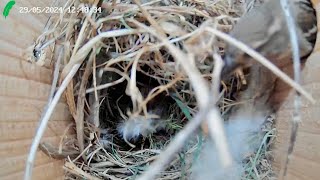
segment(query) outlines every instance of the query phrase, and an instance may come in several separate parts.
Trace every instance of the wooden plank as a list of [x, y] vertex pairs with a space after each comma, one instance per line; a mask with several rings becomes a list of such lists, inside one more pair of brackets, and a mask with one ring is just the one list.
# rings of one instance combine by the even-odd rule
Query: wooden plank
[[[39, 166], [34, 167], [33, 171], [33, 175], [32, 179], [46, 180], [50, 180], [55, 179], [58, 177], [64, 177], [64, 171], [62, 167], [63, 167], [63, 161], [53, 161], [53, 162]], [[21, 171], [16, 173], [6, 176], [0, 178], [3, 180], [12, 180], [23, 179], [24, 171]]]
[[[16, 140], [20, 140], [33, 138], [33, 137], [38, 126], [38, 122], [33, 121], [35, 122], [11, 122], [13, 123], [5, 122], [0, 122], [0, 142], [4, 142]], [[48, 124], [47, 128], [44, 134], [44, 137], [50, 137], [57, 136], [61, 135], [70, 123], [71, 122], [65, 121], [49, 121]]]
[[[19, 14], [19, 7], [50, 7], [53, 1], [47, 0], [40, 1], [36, 0], [28, 1], [16, 1], [16, 5], [12, 9], [9, 16], [5, 19], [0, 17], [0, 23], [2, 26], [0, 29], [0, 100], [0, 156], [2, 160], [0, 164], [0, 179], [22, 179], [24, 171], [25, 159], [29, 150], [33, 136], [37, 127], [40, 113], [46, 103], [50, 88], [51, 80], [51, 70], [44, 67], [37, 66], [28, 62], [23, 55], [28, 47], [32, 45], [42, 31], [47, 20], [50, 14], [39, 14], [35, 13], [23, 14]], [[71, 121], [66, 121], [71, 118], [67, 107], [64, 103], [63, 97], [55, 111], [47, 129], [43, 141], [58, 143], [61, 135]], [[37, 155], [36, 164], [33, 174], [33, 179], [63, 179], [64, 174], [62, 169], [63, 161], [57, 161], [46, 156], [39, 151]], [[4, 7], [7, 1], [0, 1], [0, 7]]]
[[[19, 140], [11, 141], [1, 142], [0, 151], [0, 158], [3, 159], [8, 158], [15, 157], [27, 154], [29, 152], [32, 139], [22, 139], [24, 140]], [[59, 146], [61, 138], [60, 136], [55, 136], [53, 137], [46, 137], [42, 138], [41, 142], [44, 142], [49, 143], [56, 146], [57, 147]], [[75, 134], [67, 134], [65, 138], [64, 139], [68, 138], [68, 139], [76, 137], [75, 136]]]
[[[0, 96], [0, 113], [0, 122], [12, 122], [10, 123], [17, 122], [37, 121], [40, 119], [41, 113], [46, 105], [47, 103], [46, 101], [31, 99], [12, 97], [8, 97]], [[67, 121], [71, 119], [71, 116], [68, 107], [65, 103], [60, 102], [57, 105], [54, 112], [51, 117], [50, 121]]]
[[[1, 169], [0, 173], [0, 177], [5, 176], [18, 172], [22, 171], [26, 168], [25, 167], [27, 156], [27, 154], [22, 154], [24, 155], [7, 158], [3, 159], [5, 160], [0, 161], [0, 169]], [[49, 157], [45, 154], [39, 150], [36, 157], [35, 166], [43, 165], [52, 162], [53, 159]]]
[[[320, 146], [320, 140], [316, 140], [320, 138], [320, 134], [316, 133], [311, 133], [300, 131], [299, 132], [297, 137], [296, 144], [294, 150], [294, 155], [297, 156], [307, 159], [311, 161], [315, 160], [320, 159], [320, 151], [317, 150]], [[276, 151], [280, 153], [286, 153], [287, 151], [288, 138], [285, 138], [289, 136], [288, 130], [279, 130], [277, 134], [278, 138], [277, 139], [274, 147], [274, 151]], [[277, 157], [281, 158], [280, 154], [276, 154], [275, 157]]]
[[[302, 97], [302, 104], [301, 123], [299, 123], [297, 138], [291, 160], [288, 165], [288, 172], [287, 179], [300, 179], [317, 180], [320, 176], [320, 124], [320, 90], [320, 65], [319, 61], [320, 57], [320, 53], [319, 38], [316, 50], [319, 52], [315, 52], [309, 57], [302, 75], [303, 87], [310, 92], [316, 101], [316, 104], [312, 104], [308, 102]], [[273, 145], [274, 161], [273, 166], [278, 173], [283, 171], [284, 165], [282, 164], [287, 156], [288, 141], [290, 130], [293, 113], [294, 103], [294, 96], [295, 94], [293, 90], [287, 92], [287, 85], [282, 84], [281, 87], [276, 88], [274, 99], [279, 99], [287, 94], [288, 96], [280, 108], [277, 114], [276, 127], [278, 131], [276, 143]], [[319, 8], [320, 4], [316, 7]]]
[[17, 97], [33, 99], [42, 100], [47, 100], [47, 98], [49, 94], [50, 89], [50, 85], [49, 84], [45, 84], [33, 81], [9, 76], [1, 75], [0, 76], [0, 85], [1, 83], [0, 90], [0, 95], [2, 96], [13, 97]]
[[0, 74], [2, 75], [20, 78], [23, 79], [30, 80], [47, 84], [51, 84], [52, 75], [52, 71], [46, 68], [36, 66], [30, 62], [27, 62], [21, 59], [21, 58], [9, 56], [4, 54], [0, 54]]

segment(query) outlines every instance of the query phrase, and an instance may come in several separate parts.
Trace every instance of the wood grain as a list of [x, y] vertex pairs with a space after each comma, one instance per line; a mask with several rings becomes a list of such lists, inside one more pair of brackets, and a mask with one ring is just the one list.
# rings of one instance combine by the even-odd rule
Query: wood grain
[[[42, 32], [49, 15], [44, 13], [42, 14], [19, 14], [19, 7], [45, 7], [50, 6], [53, 1], [47, 0], [40, 1], [36, 0], [28, 1], [16, 1], [15, 5], [6, 19], [1, 16], [0, 21], [1, 26], [0, 31], [0, 114], [0, 179], [5, 180], [18, 179], [22, 179], [24, 172], [26, 158], [36, 129], [38, 125], [39, 118], [48, 97], [52, 76], [52, 70], [44, 67], [40, 67], [27, 61], [25, 58], [24, 53], [28, 47], [32, 45], [36, 39]], [[42, 141], [58, 145], [64, 130], [71, 122], [71, 117], [64, 99], [62, 99], [59, 103], [50, 121], [44, 137]], [[64, 175], [63, 167], [64, 161], [58, 161], [47, 156], [39, 150], [37, 154], [33, 175], [33, 179], [63, 179]], [[4, 7], [7, 1], [0, 1], [0, 7]], [[73, 136], [71, 131], [68, 136]]]
[[[302, 114], [300, 126], [298, 131], [296, 144], [290, 161], [288, 167], [288, 172], [287, 179], [298, 180], [306, 179], [311, 180], [318, 180], [320, 176], [320, 97], [320, 65], [319, 61], [320, 57], [320, 37], [318, 33], [316, 45], [313, 52], [309, 57], [302, 72], [302, 81], [303, 87], [309, 91], [316, 100], [316, 104], [312, 104], [302, 97]], [[283, 170], [283, 158], [287, 156], [287, 148], [289, 139], [289, 135], [293, 113], [293, 102], [295, 93], [285, 84], [279, 81], [276, 86], [272, 101], [276, 104], [278, 103], [279, 109], [277, 116], [276, 126], [278, 130], [277, 139], [273, 147], [273, 151], [275, 158], [273, 164], [277, 174]], [[318, 30], [320, 26], [319, 22], [320, 2], [319, 0], [312, 0], [317, 12], [318, 22]], [[283, 70], [288, 74], [292, 74], [292, 67], [287, 67]]]

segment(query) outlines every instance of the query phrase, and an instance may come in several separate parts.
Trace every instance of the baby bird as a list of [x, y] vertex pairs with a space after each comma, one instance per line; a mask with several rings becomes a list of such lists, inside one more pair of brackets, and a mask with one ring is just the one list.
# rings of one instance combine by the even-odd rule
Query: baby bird
[[[293, 62], [291, 61], [292, 54], [290, 44], [290, 39], [287, 27], [286, 19], [281, 7], [280, 0], [268, 0], [261, 5], [260, 5], [253, 8], [247, 13], [243, 15], [243, 16], [230, 33], [230, 35], [246, 44], [256, 50], [269, 59], [280, 68]], [[294, 18], [297, 31], [301, 58], [308, 56], [312, 51], [316, 40], [317, 28], [317, 23], [316, 14], [311, 2], [308, 0], [289, 0], [289, 4], [291, 7]], [[249, 56], [237, 48], [231, 45], [226, 48], [225, 66], [223, 70], [223, 74], [227, 74], [239, 67], [246, 67], [251, 66], [253, 62]]]
[[[270, 60], [273, 64], [292, 77], [293, 65], [291, 44], [286, 19], [279, 0], [268, 0], [261, 5], [254, 7], [242, 17], [238, 23], [234, 27], [230, 34], [235, 38], [241, 41], [257, 51]], [[255, 62], [246, 54], [230, 44], [226, 49], [225, 66], [222, 73], [223, 78], [233, 71], [238, 68], [249, 68], [250, 72], [248, 87], [240, 96], [240, 101], [246, 103], [237, 107], [236, 111], [240, 112], [248, 107], [253, 115], [257, 111], [263, 112], [265, 116], [272, 111], [277, 111], [280, 106], [290, 92], [290, 88], [283, 86], [283, 82], [278, 80], [277, 76], [260, 64]], [[289, 0], [289, 4], [294, 18], [298, 39], [302, 69], [306, 59], [312, 51], [315, 44], [317, 33], [317, 23], [316, 14], [311, 2], [308, 0]], [[283, 176], [286, 174], [287, 167], [294, 145], [297, 133], [298, 124], [293, 121], [293, 127], [295, 127], [291, 132], [289, 141], [290, 145], [286, 159]], [[281, 95], [279, 95], [279, 89], [281, 89]]]
[[[255, 6], [241, 18], [230, 33], [230, 35], [246, 44], [266, 57], [274, 64], [281, 69], [293, 69], [292, 64], [292, 53], [286, 19], [281, 7], [280, 0], [266, 0], [263, 4]], [[245, 53], [232, 45], [227, 45], [225, 52], [225, 65], [222, 74], [223, 79], [236, 69], [239, 68], [250, 68], [250, 73], [248, 87], [240, 96], [240, 101], [249, 101], [243, 106], [250, 106], [254, 109], [263, 111], [267, 110], [272, 111], [276, 110], [281, 102], [278, 101], [276, 105], [271, 101], [271, 95], [275, 88], [277, 77], [265, 67], [255, 61]], [[316, 15], [311, 3], [309, 0], [290, 0], [289, 3], [293, 14], [298, 35], [298, 40], [301, 58], [303, 60], [312, 52], [316, 40], [317, 28], [317, 24]], [[302, 61], [302, 67], [304, 62]]]

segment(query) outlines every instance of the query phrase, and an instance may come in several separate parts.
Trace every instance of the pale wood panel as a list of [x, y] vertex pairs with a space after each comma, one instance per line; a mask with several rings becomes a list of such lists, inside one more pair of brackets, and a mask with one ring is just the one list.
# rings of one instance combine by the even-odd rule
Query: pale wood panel
[[[25, 162], [27, 158], [27, 154], [22, 154], [24, 155], [7, 158], [3, 159], [5, 160], [0, 161], [0, 168], [3, 170], [0, 172], [0, 176], [5, 176], [19, 172], [24, 171], [25, 166]], [[45, 154], [43, 152], [39, 151], [39, 153], [37, 153], [35, 164], [35, 166], [39, 166], [51, 163], [53, 159], [49, 157]]]
[[[50, 180], [55, 179], [58, 177], [62, 177], [63, 180], [64, 169], [62, 168], [64, 163], [63, 161], [54, 161], [54, 160], [50, 163], [39, 166], [34, 167], [33, 173], [33, 177], [32, 179], [46, 180]], [[3, 180], [12, 180], [23, 179], [24, 172], [22, 171], [16, 173], [6, 176], [0, 178]]]
[[[41, 1], [35, 0], [29, 1], [16, 1], [16, 4], [11, 11], [9, 16], [5, 20], [1, 15], [0, 22], [1, 26], [0, 31], [0, 125], [0, 156], [1, 160], [0, 167], [0, 179], [4, 179], [8, 180], [15, 179], [22, 179], [24, 172], [25, 160], [30, 147], [31, 142], [38, 124], [39, 117], [47, 100], [50, 88], [52, 75], [52, 70], [34, 65], [26, 60], [24, 54], [27, 48], [34, 43], [36, 39], [41, 33], [48, 18], [49, 14], [19, 14], [19, 7], [43, 7], [50, 6], [55, 1], [45, 0]], [[67, 106], [62, 99], [59, 103], [50, 121], [44, 137], [42, 141], [58, 144], [62, 133], [71, 122], [71, 117]], [[63, 161], [58, 161], [50, 158], [39, 151], [37, 155], [36, 164], [33, 174], [33, 179], [63, 179], [64, 174], [63, 169]], [[4, 7], [7, 1], [0, 1], [0, 7]]]
[[0, 90], [0, 96], [15, 97], [33, 99], [46, 101], [48, 97], [51, 85], [43, 83], [25, 79], [18, 78], [10, 76], [2, 75], [0, 73], [0, 85], [1, 83]]
[[[0, 75], [0, 90], [1, 96], [5, 96], [30, 99], [31, 104], [34, 100], [45, 101], [48, 94], [50, 74], [47, 69], [25, 64], [26, 68], [31, 68], [27, 72], [27, 78], [23, 77], [21, 69], [14, 73], [14, 69], [16, 62], [9, 62], [12, 64], [6, 65], [11, 58], [5, 58], [8, 57], [25, 61], [22, 57], [23, 50], [30, 45], [41, 32], [47, 17], [46, 15], [27, 14], [23, 15], [18, 13], [18, 8], [14, 8], [7, 19], [0, 18], [0, 24], [3, 25], [0, 29]], [[316, 143], [319, 138], [315, 135], [319, 125], [316, 110], [311, 110], [311, 113], [307, 113], [303, 116], [309, 116], [305, 118], [308, 122], [300, 128], [295, 152], [289, 167], [289, 175], [290, 179], [317, 179], [320, 175], [319, 166], [320, 158], [313, 161], [309, 160], [319, 156], [315, 152], [320, 152], [320, 146]], [[51, 163], [36, 166], [34, 170], [34, 179], [54, 179], [58, 177], [62, 177], [63, 173], [62, 167], [63, 162], [59, 161], [55, 161]], [[7, 143], [18, 143], [18, 148], [22, 142], [30, 144], [32, 135], [27, 133], [26, 139], [18, 141], [10, 141], [13, 139], [21, 139], [21, 134], [17, 133], [18, 138], [6, 137], [2, 140], [9, 140], [1, 144], [2, 152], [9, 150], [11, 146]], [[289, 114], [288, 106], [280, 110], [279, 115], [283, 120], [277, 122], [277, 127], [284, 130], [288, 126]], [[37, 118], [34, 119], [35, 123], [27, 124], [21, 116], [21, 123], [0, 124], [1, 128], [11, 126], [14, 128], [21, 128], [36, 127]], [[41, 1], [34, 0], [30, 1], [18, 1], [16, 7], [23, 6], [45, 6], [50, 4], [49, 1]], [[285, 149], [285, 142], [287, 142], [287, 135], [281, 134], [280, 130], [278, 138], [279, 143], [275, 146], [279, 149]], [[1, 178], [2, 179], [21, 179], [23, 175], [23, 169], [19, 168], [22, 170]], [[316, 69], [304, 73], [308, 79], [304, 82], [309, 82], [310, 77], [319, 77]], [[284, 152], [280, 151], [275, 151], [276, 155], [276, 160], [275, 165], [277, 165]], [[37, 162], [44, 160], [48, 157], [37, 155], [41, 157], [37, 159]], [[303, 146], [314, 147], [315, 149], [304, 150]], [[319, 9], [319, 0], [313, 0], [317, 5], [317, 9]], [[58, 124], [53, 124], [53, 128], [62, 128]], [[0, 1], [0, 7], [4, 7], [5, 1]], [[320, 60], [319, 56], [311, 60], [313, 61]], [[15, 152], [18, 157], [21, 157], [21, 150], [19, 153]], [[316, 46], [316, 51], [320, 51], [320, 46]], [[319, 79], [311, 79], [314, 81], [319, 82]], [[28, 148], [24, 145], [26, 154]], [[53, 131], [48, 133], [57, 135]], [[311, 107], [307, 103], [305, 107]], [[291, 102], [286, 104], [290, 107]], [[45, 73], [38, 74], [40, 71]], [[2, 144], [6, 145], [3, 149]], [[304, 151], [312, 152], [314, 153], [308, 153]], [[311, 74], [317, 73], [315, 76]], [[19, 119], [14, 120], [19, 122]], [[63, 124], [64, 127], [68, 124]], [[1, 120], [7, 121], [2, 118]]]
[[[3, 142], [15, 140], [21, 140], [31, 138], [29, 139], [33, 138], [33, 137], [38, 126], [38, 122], [36, 121], [29, 122], [25, 122], [21, 121], [23, 122], [11, 122], [13, 123], [5, 122], [0, 122], [0, 142]], [[58, 136], [62, 134], [66, 128], [70, 123], [71, 122], [65, 121], [49, 121], [48, 124], [47, 129], [44, 135], [44, 137], [49, 137]]]
[[[296, 180], [318, 180], [320, 176], [320, 97], [320, 62], [319, 64], [320, 56], [320, 35], [318, 34], [316, 46], [313, 54], [309, 57], [302, 74], [302, 78], [303, 86], [312, 94], [316, 101], [316, 104], [312, 104], [304, 98], [302, 100], [302, 115], [296, 142], [293, 154], [288, 166], [288, 172], [287, 179]], [[282, 164], [287, 155], [287, 149], [291, 124], [293, 113], [293, 107], [294, 93], [292, 90], [288, 94], [288, 86], [284, 84], [279, 83], [274, 97], [274, 102], [284, 97], [288, 96], [285, 101], [281, 106], [279, 110], [276, 125], [278, 130], [277, 139], [273, 149], [275, 159], [273, 166], [277, 173], [282, 172], [284, 165]], [[313, 2], [316, 6], [318, 19], [318, 28], [320, 28], [319, 18], [320, 2], [319, 0], [313, 0]], [[292, 74], [289, 69], [284, 69], [288, 74]]]
[[23, 79], [31, 80], [44, 83], [47, 84], [51, 84], [51, 77], [52, 71], [48, 69], [37, 66], [29, 62], [23, 61], [24, 60], [18, 57], [14, 57], [9, 55], [5, 55], [4, 53], [0, 52], [0, 62], [1, 66], [0, 70], [0, 74], [3, 75], [15, 77]]
[[[306, 86], [317, 101], [316, 105], [312, 105], [304, 100], [301, 116], [302, 123], [300, 123], [295, 146], [293, 154], [294, 158], [290, 161], [288, 168], [288, 179], [301, 179], [316, 180], [320, 175], [320, 171], [310, 167], [306, 164], [313, 162], [320, 163], [320, 119], [319, 90], [315, 90], [320, 86], [320, 83], [314, 82]], [[287, 146], [293, 113], [292, 100], [294, 97], [292, 92], [287, 98], [288, 99], [279, 110], [276, 125], [278, 132], [277, 137], [277, 141], [274, 146], [275, 162], [275, 168], [277, 172], [282, 172], [283, 168], [282, 163], [287, 154]], [[309, 58], [310, 62], [316, 60], [320, 59], [320, 54], [317, 56], [313, 56], [313, 58]], [[303, 71], [303, 74], [309, 73], [309, 71]], [[307, 62], [307, 66], [309, 66], [309, 62]], [[319, 167], [319, 164], [315, 165]]]
[[[0, 96], [0, 112], [2, 112], [0, 115], [0, 122], [11, 122], [9, 123], [17, 122], [21, 121], [26, 122], [34, 121], [35, 119], [39, 119], [44, 106], [47, 104], [47, 100], [36, 100], [24, 98]], [[68, 110], [68, 106], [64, 103], [58, 103], [56, 107], [55, 112], [51, 117], [50, 121], [66, 121], [70, 120], [70, 114]]]
[[[294, 156], [298, 156], [307, 160], [312, 161], [319, 159], [320, 159], [320, 151], [317, 150], [320, 146], [320, 141], [316, 139], [320, 139], [320, 134], [312, 133], [307, 133], [299, 130], [299, 134], [296, 141], [301, 143], [297, 143], [294, 149]], [[282, 152], [286, 152], [287, 150], [287, 141], [281, 141], [285, 139], [278, 139], [274, 148], [275, 151]], [[286, 128], [285, 130], [279, 130], [278, 133], [279, 136], [288, 136], [288, 132]], [[281, 158], [280, 154], [276, 154], [275, 158]], [[318, 163], [320, 163], [319, 160]]]
[[[319, 178], [319, 173], [320, 163], [316, 161], [314, 161], [297, 156], [294, 155], [291, 159], [291, 162], [288, 167], [288, 172], [287, 179], [306, 180], [318, 180]], [[273, 165], [277, 168], [279, 168], [281, 167], [279, 163], [277, 163]], [[281, 157], [279, 158], [284, 158], [282, 157]]]
[[[4, 177], [21, 172], [23, 172], [25, 167], [25, 161], [27, 157], [26, 153], [25, 152], [29, 150], [31, 141], [31, 139], [27, 139], [25, 140], [15, 141], [11, 141], [3, 143], [1, 143], [0, 150], [0, 158], [3, 159], [0, 163], [0, 167], [1, 169], [0, 173], [0, 177]], [[46, 155], [39, 150], [37, 154], [35, 165], [35, 167], [40, 166], [51, 163], [51, 162], [55, 160], [51, 158]], [[58, 146], [60, 141], [60, 137], [56, 137], [43, 138], [42, 142], [44, 142], [52, 144]], [[75, 135], [69, 135], [68, 138], [72, 138], [71, 137], [75, 138]]]
[[[316, 134], [319, 133], [320, 125], [320, 116], [319, 107], [311, 107], [309, 108], [302, 108], [302, 121], [299, 125], [299, 132], [314, 133]], [[288, 131], [288, 128], [290, 124], [291, 126], [291, 122], [293, 114], [292, 115], [293, 110], [291, 109], [283, 109], [285, 110], [281, 110], [281, 112], [277, 118], [278, 123], [277, 125], [277, 129], [281, 131], [282, 130]]]
[[[0, 151], [0, 157], [1, 159], [6, 158], [17, 157], [26, 154], [25, 152], [26, 152], [30, 149], [30, 145], [32, 141], [32, 139], [25, 139], [21, 140], [14, 140], [3, 142], [1, 142]], [[53, 137], [45, 137], [40, 141], [44, 142], [49, 143], [53, 145], [59, 145], [61, 138], [60, 136], [55, 136]], [[75, 136], [76, 135], [71, 135], [66, 134], [68, 135], [64, 138], [71, 138]]]

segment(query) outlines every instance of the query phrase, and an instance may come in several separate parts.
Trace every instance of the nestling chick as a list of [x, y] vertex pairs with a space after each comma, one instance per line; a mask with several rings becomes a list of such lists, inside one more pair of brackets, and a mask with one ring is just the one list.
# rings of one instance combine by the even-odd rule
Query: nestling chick
[[[285, 17], [281, 7], [280, 0], [268, 0], [261, 5], [255, 7], [243, 16], [230, 33], [230, 35], [246, 44], [256, 50], [269, 59], [278, 67], [282, 67], [292, 62], [291, 61], [292, 54], [290, 44], [290, 40]], [[317, 21], [315, 12], [310, 1], [308, 0], [290, 0], [289, 2], [294, 16], [298, 37], [301, 58], [308, 56], [312, 51], [315, 43], [317, 30]], [[250, 67], [253, 62], [250, 57], [236, 47], [229, 45], [225, 51], [226, 56], [225, 59], [225, 66], [223, 70], [223, 77], [239, 67]]]

